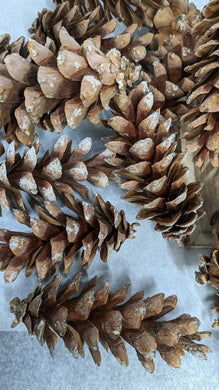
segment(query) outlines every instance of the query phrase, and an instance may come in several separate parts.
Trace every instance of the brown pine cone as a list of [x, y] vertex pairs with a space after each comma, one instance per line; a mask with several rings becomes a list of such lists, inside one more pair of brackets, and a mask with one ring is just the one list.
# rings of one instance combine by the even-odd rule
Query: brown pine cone
[[[207, 283], [219, 290], [219, 232], [214, 231], [214, 240], [212, 249], [209, 256], [201, 255], [200, 257], [199, 268], [199, 272], [196, 272], [196, 281], [202, 285], [207, 284]], [[219, 319], [214, 322], [213, 326], [219, 326]], [[216, 307], [212, 310], [219, 313], [219, 308], [217, 307]]]
[[[76, 5], [83, 7], [87, 12], [95, 11], [93, 10], [98, 7], [100, 10], [100, 14], [108, 20], [110, 20], [113, 18], [117, 18], [121, 21], [127, 26], [129, 26], [134, 23], [137, 23], [139, 28], [143, 24], [149, 27], [153, 27], [153, 18], [157, 11], [157, 10], [166, 3], [162, 0], [143, 0], [139, 1], [131, 0], [130, 1], [124, 0], [103, 0], [103, 2], [96, 0], [92, 1], [80, 0], [80, 2], [73, 0], [52, 0], [57, 5], [68, 3], [71, 9]], [[41, 16], [40, 14], [39, 21], [36, 26], [40, 25], [41, 21]]]
[[[15, 107], [15, 101], [19, 99], [19, 94], [22, 88], [15, 84], [13, 85], [12, 81], [4, 76], [9, 76], [6, 70], [4, 63], [5, 57], [10, 54], [18, 54], [27, 59], [28, 55], [27, 45], [24, 37], [21, 37], [14, 42], [10, 43], [10, 34], [5, 34], [0, 37], [0, 129], [6, 123], [10, 120], [10, 112], [13, 107]], [[10, 102], [6, 103], [7, 98]]]
[[152, 83], [162, 94], [164, 96], [163, 101], [162, 112], [167, 111], [168, 114], [176, 124], [177, 132], [178, 130], [178, 122], [180, 116], [188, 112], [188, 108], [186, 104], [186, 99], [188, 94], [194, 86], [193, 77], [188, 77], [184, 70], [184, 66], [185, 64], [182, 57], [183, 48], [181, 44], [173, 38], [172, 41], [172, 45], [167, 49], [162, 46], [157, 51], [148, 51], [145, 60], [141, 63], [145, 72], [152, 75], [151, 77]]
[[[184, 70], [185, 66], [190, 65], [194, 62], [196, 58], [193, 52], [195, 44], [195, 38], [192, 33], [192, 28], [200, 14], [200, 13], [193, 4], [188, 4], [187, 0], [176, 0], [165, 4], [154, 16], [154, 24], [157, 30], [150, 46], [152, 51], [148, 50], [145, 58], [141, 63], [145, 71], [152, 75], [152, 81], [156, 87], [165, 97], [165, 103], [162, 109], [170, 109], [174, 119], [174, 114], [180, 116], [188, 111], [186, 104], [186, 98], [188, 94], [194, 86], [193, 76], [188, 77], [188, 75]], [[178, 121], [178, 116], [174, 120]]]
[[[133, 0], [104, 0], [101, 2], [97, 0], [91, 1], [80, 0], [80, 2], [73, 0], [67, 1], [72, 9], [76, 4], [83, 7], [86, 11], [93, 11], [96, 7], [100, 7], [101, 14], [103, 14], [109, 20], [114, 17], [119, 19], [127, 26], [133, 23], [137, 23], [139, 27], [145, 25], [158, 33], [158, 35], [164, 39], [168, 38], [169, 32], [177, 31], [176, 24], [180, 22], [185, 25], [185, 19], [186, 15], [190, 23], [193, 23], [192, 14], [194, 18], [199, 13], [193, 3], [189, 4], [187, 0], [169, 0], [168, 2], [164, 0], [143, 0], [139, 1]], [[67, 0], [52, 0], [56, 5], [65, 4]], [[39, 20], [36, 26], [43, 23]], [[196, 13], [193, 12], [195, 8]], [[39, 18], [41, 20], [41, 14]]]
[[219, 46], [218, 42], [219, 24], [219, 0], [213, 0], [202, 10], [203, 20], [196, 24], [193, 30], [193, 34], [197, 36], [196, 44], [194, 50], [196, 60], [194, 64], [186, 68], [186, 71], [193, 74], [195, 78], [195, 85], [190, 95], [187, 100], [187, 104], [192, 107], [190, 111], [182, 117], [182, 122], [189, 121], [188, 130], [183, 136], [189, 141], [192, 141], [187, 149], [191, 152], [198, 152], [194, 158], [198, 167], [204, 170], [205, 162], [208, 156], [213, 167], [217, 167], [219, 163], [219, 121], [218, 117], [219, 113], [219, 73], [218, 69], [219, 65], [218, 54]]
[[70, 195], [66, 195], [66, 206], [73, 211], [74, 216], [63, 213], [61, 209], [48, 201], [45, 205], [46, 209], [39, 206], [35, 206], [39, 219], [29, 217], [28, 213], [18, 210], [14, 210], [14, 214], [19, 222], [29, 227], [33, 233], [21, 233], [0, 229], [0, 269], [5, 270], [4, 277], [5, 281], [10, 283], [14, 281], [23, 267], [26, 267], [26, 276], [31, 275], [35, 268], [41, 280], [45, 278], [48, 273], [51, 275], [55, 272], [64, 255], [63, 273], [68, 273], [73, 263], [76, 254], [82, 247], [81, 260], [81, 264], [85, 269], [89, 268], [96, 254], [98, 249], [100, 249], [100, 257], [102, 261], [106, 262], [113, 250], [118, 251], [127, 238], [134, 239], [134, 229], [137, 224], [130, 225], [126, 220], [125, 215], [123, 211], [117, 212], [110, 202], [104, 202], [100, 195], [96, 195], [93, 201], [95, 208], [83, 201], [76, 201]]
[[203, 214], [201, 207], [204, 201], [199, 194], [203, 184], [195, 182], [187, 185], [186, 176], [188, 169], [184, 165], [184, 154], [176, 151], [175, 135], [170, 133], [171, 119], [163, 117], [158, 109], [153, 111], [152, 107], [156, 106], [153, 93], [149, 91], [147, 84], [144, 82], [132, 90], [129, 96], [122, 95], [115, 98], [116, 105], [114, 112], [115, 116], [107, 123], [116, 131], [116, 136], [108, 137], [106, 147], [117, 155], [112, 158], [106, 158], [106, 163], [114, 168], [116, 179], [121, 178], [121, 187], [127, 191], [123, 198], [142, 207], [136, 218], [141, 219], [151, 219], [157, 222], [155, 229], [162, 232], [163, 236], [171, 240], [184, 238], [192, 233], [195, 228], [195, 223]]
[[130, 26], [123, 34], [115, 38], [103, 39], [99, 37], [85, 40], [81, 46], [68, 33], [63, 27], [59, 32], [59, 38], [62, 45], [57, 56], [46, 45], [44, 46], [33, 40], [29, 40], [28, 46], [29, 58], [24, 58], [17, 53], [6, 56], [0, 70], [0, 91], [2, 91], [0, 102], [0, 122], [4, 125], [8, 141], [18, 138], [20, 142], [30, 146], [33, 142], [35, 124], [44, 129], [61, 132], [68, 122], [70, 128], [75, 128], [85, 117], [89, 111], [90, 120], [97, 123], [102, 109], [109, 109], [110, 100], [118, 93], [124, 93], [145, 76], [141, 71], [141, 67], [133, 62], [142, 59], [146, 54], [145, 46], [150, 43], [153, 34], [147, 34], [132, 42], [130, 37], [137, 26]]
[[[32, 38], [40, 43], [45, 44], [47, 39], [52, 39], [55, 43], [56, 48], [60, 48], [59, 33], [59, 29], [64, 26], [71, 36], [81, 43], [89, 37], [96, 35], [102, 35], [107, 27], [107, 20], [100, 2], [96, 0], [90, 4], [86, 1], [65, 1], [54, 1], [57, 6], [54, 11], [49, 10], [45, 8], [40, 12], [29, 30], [32, 35]], [[116, 25], [116, 20], [111, 23]]]
[[22, 158], [19, 153], [15, 153], [15, 142], [11, 143], [7, 151], [6, 160], [0, 164], [0, 206], [9, 209], [9, 200], [15, 208], [25, 211], [25, 208], [20, 191], [26, 192], [36, 200], [42, 202], [45, 200], [56, 201], [56, 192], [63, 195], [68, 194], [74, 197], [74, 191], [76, 191], [85, 198], [89, 198], [89, 191], [87, 187], [80, 182], [88, 180], [97, 186], [105, 188], [108, 184], [108, 175], [112, 168], [104, 169], [104, 173], [97, 165], [93, 167], [92, 160], [83, 161], [84, 157], [88, 154], [91, 148], [92, 144], [91, 138], [86, 138], [71, 152], [71, 141], [68, 142], [68, 136], [61, 136], [55, 144], [51, 153], [47, 151], [40, 161], [37, 161], [37, 156], [39, 149], [39, 140], [36, 136], [34, 144], [31, 148], [26, 148]]
[[63, 339], [65, 346], [76, 359], [80, 355], [84, 358], [84, 342], [88, 346], [94, 361], [99, 366], [101, 362], [101, 356], [98, 346], [99, 339], [107, 351], [110, 350], [119, 362], [126, 367], [129, 363], [124, 340], [136, 350], [137, 356], [145, 369], [151, 373], [154, 371], [154, 363], [153, 359], [157, 350], [163, 359], [171, 366], [175, 368], [179, 367], [181, 363], [181, 357], [187, 351], [200, 358], [208, 359], [206, 354], [211, 350], [205, 345], [195, 343], [210, 336], [210, 332], [198, 332], [199, 320], [187, 314], [182, 315], [172, 321], [157, 321], [165, 314], [175, 309], [177, 302], [176, 296], [171, 296], [165, 299], [163, 294], [157, 294], [142, 301], [144, 294], [141, 290], [126, 301], [129, 285], [125, 285], [114, 293], [109, 294], [109, 281], [94, 292], [97, 281], [96, 277], [86, 284], [80, 294], [74, 298], [69, 298], [74, 294], [78, 293], [81, 275], [77, 274], [68, 285], [59, 290], [58, 289], [61, 282], [56, 275], [43, 289], [39, 286], [25, 299], [14, 298], [10, 303], [10, 310], [16, 317], [11, 327], [16, 327], [21, 321], [25, 324], [31, 337], [35, 334], [41, 346], [46, 342], [52, 356], [55, 356], [55, 347], [59, 337]]
[[167, 2], [163, 1], [163, 6], [159, 8], [153, 18], [153, 24], [156, 29], [155, 40], [154, 44], [158, 47], [163, 45], [168, 48], [169, 45], [172, 46], [171, 40], [174, 38], [180, 44], [185, 47], [184, 52], [182, 55], [183, 58], [189, 54], [189, 48], [188, 44], [191, 44], [193, 40], [191, 34], [191, 28], [196, 22], [200, 16], [200, 12], [193, 3], [190, 3], [186, 0], [171, 0]]

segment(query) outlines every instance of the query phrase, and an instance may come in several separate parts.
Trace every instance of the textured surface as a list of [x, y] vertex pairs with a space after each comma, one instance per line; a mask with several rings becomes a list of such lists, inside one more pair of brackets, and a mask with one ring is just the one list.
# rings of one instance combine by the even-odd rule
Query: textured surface
[[[85, 359], [74, 360], [60, 342], [57, 346], [56, 357], [52, 360], [46, 347], [41, 348], [36, 340], [31, 341], [25, 332], [24, 325], [18, 327], [19, 332], [9, 331], [13, 316], [9, 312], [8, 301], [17, 296], [23, 298], [31, 291], [37, 282], [35, 273], [27, 280], [23, 272], [12, 285], [5, 285], [3, 281], [3, 272], [0, 276], [1, 293], [0, 298], [0, 310], [1, 314], [0, 329], [0, 366], [4, 368], [0, 381], [2, 390], [37, 390], [40, 386], [41, 390], [70, 390], [82, 388], [86, 390], [92, 390], [99, 388], [106, 390], [114, 389], [122, 390], [171, 389], [214, 390], [218, 389], [219, 330], [214, 330], [212, 338], [207, 343], [212, 350], [207, 362], [199, 361], [188, 355], [184, 358], [180, 370], [174, 370], [167, 366], [159, 357], [157, 358], [155, 374], [151, 375], [145, 372], [143, 368], [137, 364], [137, 359], [133, 350], [129, 349], [130, 366], [126, 368], [120, 367], [114, 357], [109, 355], [102, 349], [103, 362], [100, 368], [95, 367], [88, 353]], [[213, 288], [200, 286], [195, 281], [194, 273], [198, 268], [198, 258], [200, 253], [208, 254], [208, 250], [203, 251], [179, 248], [176, 243], [170, 243], [163, 239], [160, 233], [153, 231], [153, 223], [144, 220], [137, 231], [136, 241], [126, 242], [119, 253], [113, 253], [108, 264], [104, 264], [98, 257], [88, 272], [83, 272], [83, 280], [87, 280], [87, 274], [91, 277], [98, 273], [101, 278], [101, 283], [110, 278], [112, 291], [131, 280], [132, 284], [131, 294], [143, 288], [146, 296], [162, 292], [166, 295], [177, 294], [179, 300], [177, 309], [174, 313], [174, 317], [184, 312], [200, 318], [201, 322], [200, 330], [211, 330], [211, 325], [215, 316], [210, 310], [214, 303], [215, 292]], [[0, 0], [1, 11], [0, 20], [1, 24], [0, 33], [10, 32], [13, 40], [22, 34], [27, 36], [27, 30], [37, 13], [44, 7], [53, 7], [52, 0], [36, 0], [33, 5], [27, 0], [14, 0], [6, 3]], [[74, 132], [68, 128], [63, 131], [72, 139], [74, 147], [82, 139], [87, 136], [91, 136], [94, 140], [94, 152], [101, 150], [102, 145], [98, 138], [110, 134], [106, 129], [96, 128], [86, 120]], [[118, 209], [124, 208], [127, 214], [127, 218], [130, 223], [134, 222], [139, 210], [137, 206], [131, 205], [119, 199], [122, 192], [117, 186], [111, 184], [108, 190], [99, 191], [105, 200], [109, 199]], [[0, 221], [0, 227], [25, 230], [25, 226], [16, 223], [15, 218], [7, 212], [3, 212], [3, 217]], [[59, 135], [54, 133], [39, 132], [43, 148], [42, 153], [58, 139]], [[72, 274], [80, 270], [79, 257], [72, 268]], [[91, 197], [98, 189], [91, 188]], [[200, 7], [204, 2], [195, 1]], [[169, 313], [168, 318], [174, 318]], [[0, 136], [4, 135], [1, 129]]]

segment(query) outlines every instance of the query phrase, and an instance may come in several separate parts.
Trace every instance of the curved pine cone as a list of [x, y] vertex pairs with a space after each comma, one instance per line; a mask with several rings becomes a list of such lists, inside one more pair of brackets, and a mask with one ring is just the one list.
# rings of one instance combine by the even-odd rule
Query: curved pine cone
[[154, 371], [154, 358], [156, 350], [169, 365], [176, 368], [181, 365], [181, 356], [187, 351], [198, 357], [208, 359], [206, 354], [211, 350], [205, 345], [195, 343], [210, 336], [209, 332], [198, 332], [199, 320], [186, 314], [170, 321], [157, 321], [161, 317], [175, 308], [177, 303], [177, 296], [171, 296], [165, 299], [163, 294], [158, 294], [143, 300], [144, 292], [139, 292], [126, 301], [129, 285], [125, 285], [114, 293], [109, 294], [109, 281], [95, 291], [97, 278], [90, 280], [83, 288], [82, 292], [76, 298], [69, 298], [74, 294], [78, 293], [81, 274], [75, 276], [68, 286], [58, 290], [60, 281], [56, 275], [43, 289], [39, 286], [25, 299], [14, 298], [10, 303], [11, 312], [15, 314], [15, 318], [12, 327], [23, 321], [30, 335], [35, 335], [42, 346], [46, 342], [52, 356], [54, 357], [56, 344], [59, 336], [64, 342], [65, 346], [76, 359], [80, 355], [84, 358], [84, 342], [88, 345], [90, 352], [95, 363], [99, 366], [101, 362], [101, 356], [98, 345], [100, 341], [106, 350], [111, 352], [122, 365], [127, 366], [129, 362], [124, 340], [136, 350], [137, 356], [145, 369], [151, 373]]
[[119, 251], [126, 239], [135, 239], [134, 235], [136, 223], [131, 225], [126, 220], [124, 211], [117, 212], [110, 202], [104, 202], [100, 195], [96, 195], [93, 201], [95, 208], [83, 201], [76, 201], [71, 196], [66, 194], [66, 205], [75, 215], [63, 213], [61, 209], [49, 202], [45, 203], [45, 208], [36, 205], [36, 208], [39, 218], [32, 218], [25, 212], [18, 210], [14, 210], [14, 214], [19, 222], [29, 227], [33, 233], [21, 233], [0, 229], [0, 269], [5, 270], [4, 277], [5, 281], [10, 283], [14, 281], [22, 269], [26, 266], [26, 276], [31, 275], [35, 268], [41, 280], [45, 278], [47, 274], [53, 274], [64, 257], [63, 266], [63, 273], [68, 273], [74, 261], [76, 253], [82, 248], [81, 260], [81, 264], [85, 269], [89, 268], [99, 248], [100, 250], [100, 259], [105, 262], [109, 259], [112, 250]]
[[[0, 122], [4, 126], [8, 142], [15, 139], [29, 146], [33, 143], [34, 135], [34, 124], [45, 130], [61, 132], [67, 124], [72, 128], [76, 128], [89, 112], [91, 122], [98, 123], [100, 114], [103, 109], [109, 109], [110, 102], [116, 94], [123, 93], [146, 76], [141, 71], [141, 66], [133, 63], [144, 58], [146, 54], [146, 47], [150, 42], [153, 35], [149, 33], [132, 42], [131, 37], [137, 26], [130, 26], [123, 34], [115, 38], [103, 39], [99, 36], [85, 40], [81, 45], [69, 34], [64, 27], [59, 30], [59, 37], [61, 44], [60, 50], [55, 54], [53, 44], [43, 46], [31, 38], [28, 43], [28, 59], [17, 53], [13, 53], [5, 57], [0, 69]], [[116, 25], [116, 20], [114, 24], [104, 34], [112, 33]]]
[[94, 167], [91, 160], [83, 161], [85, 157], [90, 151], [92, 144], [91, 138], [88, 137], [81, 141], [75, 149], [71, 152], [71, 141], [69, 142], [67, 136], [61, 136], [55, 144], [51, 153], [46, 152], [39, 162], [37, 156], [39, 149], [39, 141], [36, 136], [33, 146], [31, 148], [27, 148], [22, 157], [19, 153], [15, 153], [15, 144], [13, 141], [8, 148], [5, 161], [0, 164], [0, 215], [1, 213], [1, 207], [9, 209], [11, 203], [16, 208], [25, 211], [26, 208], [22, 200], [21, 191], [25, 192], [39, 202], [43, 202], [44, 200], [55, 201], [57, 192], [63, 196], [66, 194], [73, 196], [75, 191], [85, 198], [89, 198], [89, 189], [81, 183], [88, 180], [97, 186], [105, 188], [108, 184], [108, 173], [109, 169], [104, 172], [98, 169], [98, 164]]
[[136, 218], [141, 219], [151, 219], [157, 222], [155, 229], [162, 232], [163, 236], [172, 240], [186, 237], [194, 231], [196, 222], [203, 214], [201, 207], [204, 201], [199, 194], [203, 184], [195, 182], [187, 185], [186, 176], [188, 169], [183, 164], [184, 154], [176, 151], [175, 135], [170, 133], [171, 119], [162, 117], [159, 110], [153, 110], [157, 103], [155, 99], [156, 95], [149, 91], [147, 84], [143, 82], [131, 92], [129, 96], [119, 96], [114, 100], [117, 105], [114, 111], [116, 115], [109, 121], [109, 125], [116, 131], [116, 135], [107, 138], [106, 148], [115, 153], [115, 157], [105, 159], [106, 163], [114, 168], [115, 176], [122, 178], [121, 187], [127, 191], [123, 198], [142, 207]]
[[[207, 283], [219, 290], [219, 232], [214, 231], [214, 240], [212, 249], [209, 255], [209, 256], [202, 255], [200, 256], [199, 267], [199, 272], [196, 272], [196, 281], [202, 285], [207, 284]], [[219, 326], [219, 319], [214, 322], [213, 326]], [[212, 310], [219, 313], [219, 307], [216, 307]]]
[[198, 167], [204, 169], [206, 159], [208, 156], [213, 167], [219, 166], [219, 73], [218, 69], [219, 65], [218, 54], [219, 47], [218, 43], [219, 23], [219, 0], [213, 0], [202, 10], [203, 20], [196, 24], [193, 30], [193, 34], [197, 36], [195, 48], [194, 49], [196, 60], [194, 64], [186, 68], [186, 71], [193, 74], [195, 79], [195, 85], [190, 95], [187, 100], [187, 104], [192, 107], [189, 112], [182, 117], [182, 121], [189, 121], [188, 130], [184, 135], [187, 140], [191, 142], [188, 148], [189, 152], [197, 152], [194, 158]]

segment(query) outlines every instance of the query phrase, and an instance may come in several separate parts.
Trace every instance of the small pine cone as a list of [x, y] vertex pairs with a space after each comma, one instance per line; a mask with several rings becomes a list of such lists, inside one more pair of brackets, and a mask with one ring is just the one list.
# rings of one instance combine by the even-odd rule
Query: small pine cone
[[51, 46], [43, 46], [36, 41], [30, 39], [28, 45], [29, 57], [25, 58], [17, 53], [13, 53], [5, 57], [4, 62], [0, 70], [0, 116], [0, 123], [5, 126], [6, 136], [9, 141], [15, 138], [26, 145], [32, 145], [34, 137], [34, 123], [43, 129], [56, 130], [59, 134], [67, 124], [74, 129], [85, 118], [88, 112], [91, 121], [97, 123], [102, 109], [109, 109], [110, 100], [118, 93], [124, 93], [136, 83], [146, 76], [141, 71], [141, 67], [133, 62], [144, 58], [146, 51], [145, 47], [152, 40], [152, 34], [147, 34], [131, 42], [131, 35], [137, 26], [130, 26], [123, 34], [115, 38], [103, 39], [99, 37], [85, 40], [81, 46], [63, 27], [59, 31], [61, 46], [57, 56]]
[[35, 137], [35, 141], [32, 147], [26, 149], [22, 158], [19, 153], [15, 153], [15, 142], [11, 143], [7, 151], [6, 160], [0, 164], [0, 206], [9, 209], [9, 200], [14, 207], [25, 211], [25, 208], [20, 191], [25, 191], [37, 201], [42, 202], [45, 200], [56, 201], [56, 192], [62, 195], [68, 194], [74, 197], [74, 191], [76, 191], [85, 198], [89, 198], [89, 191], [87, 187], [80, 183], [86, 180], [90, 181], [97, 186], [105, 188], [108, 184], [108, 173], [110, 169], [101, 170], [98, 166], [93, 167], [92, 160], [83, 161], [84, 157], [88, 154], [91, 148], [92, 144], [91, 138], [86, 138], [71, 152], [71, 141], [68, 142], [68, 136], [61, 136], [55, 144], [51, 153], [47, 151], [40, 161], [37, 161], [37, 154], [39, 150], [39, 142], [38, 137]]
[[208, 156], [213, 167], [219, 166], [219, 121], [218, 117], [219, 109], [219, 75], [218, 66], [219, 68], [218, 52], [219, 46], [217, 38], [219, 31], [219, 1], [212, 0], [203, 10], [203, 19], [193, 27], [193, 34], [197, 36], [194, 52], [196, 57], [195, 63], [184, 70], [193, 74], [195, 79], [195, 85], [190, 95], [187, 100], [187, 104], [192, 107], [189, 112], [182, 117], [182, 122], [189, 121], [188, 130], [183, 136], [189, 141], [192, 141], [187, 149], [191, 152], [198, 152], [194, 158], [196, 164], [199, 168], [204, 169], [206, 159]]
[[125, 302], [128, 293], [129, 285], [125, 285], [114, 293], [109, 294], [109, 281], [94, 292], [97, 281], [96, 277], [86, 284], [80, 294], [74, 298], [69, 298], [74, 294], [78, 293], [81, 275], [77, 274], [68, 285], [57, 291], [61, 282], [56, 275], [43, 289], [39, 286], [25, 299], [14, 298], [10, 303], [10, 310], [16, 317], [11, 327], [16, 327], [21, 321], [25, 324], [30, 335], [35, 335], [42, 346], [46, 342], [53, 358], [58, 337], [63, 339], [65, 345], [71, 354], [76, 358], [80, 355], [84, 358], [84, 342], [88, 345], [91, 354], [95, 363], [99, 366], [101, 362], [101, 356], [98, 346], [99, 339], [106, 351], [110, 350], [119, 362], [126, 367], [129, 363], [126, 348], [124, 341], [128, 343], [136, 350], [137, 356], [145, 369], [153, 374], [154, 369], [154, 357], [157, 350], [165, 361], [171, 366], [175, 368], [179, 367], [181, 363], [181, 356], [187, 351], [202, 359], [207, 359], [206, 353], [211, 351], [206, 345], [198, 344], [194, 341], [210, 337], [210, 332], [198, 332], [199, 320], [186, 314], [170, 321], [157, 321], [162, 316], [175, 309], [177, 302], [176, 296], [171, 296], [165, 299], [163, 294], [158, 294], [143, 300], [144, 295], [142, 291], [132, 296], [129, 300]]
[[111, 164], [114, 169], [116, 178], [122, 178], [121, 187], [127, 191], [123, 198], [142, 207], [136, 218], [141, 219], [151, 219], [157, 222], [155, 229], [162, 232], [163, 236], [171, 240], [184, 238], [192, 233], [195, 228], [195, 223], [203, 214], [201, 208], [203, 201], [199, 194], [203, 184], [197, 182], [186, 184], [186, 176], [188, 169], [184, 165], [184, 154], [176, 152], [175, 135], [170, 133], [171, 119], [162, 117], [159, 110], [152, 110], [156, 105], [155, 96], [146, 87], [145, 81], [130, 92], [130, 97], [122, 95], [115, 99], [116, 106], [114, 112], [115, 116], [109, 121], [109, 125], [116, 131], [116, 135], [107, 138], [106, 148], [115, 153], [115, 157], [106, 159], [107, 164]]
[[[215, 231], [214, 234], [214, 240], [212, 249], [209, 256], [201, 255], [200, 257], [199, 268], [199, 272], [196, 272], [196, 281], [202, 285], [207, 284], [207, 283], [219, 290], [219, 232]], [[213, 325], [214, 326], [219, 326], [219, 320], [216, 320]], [[219, 308], [216, 307], [212, 310], [219, 313]]]
[[69, 209], [73, 211], [74, 216], [63, 213], [61, 209], [49, 202], [46, 202], [45, 207], [36, 206], [39, 219], [29, 217], [28, 213], [18, 210], [14, 210], [14, 214], [19, 222], [24, 224], [31, 228], [32, 233], [21, 233], [0, 229], [0, 239], [1, 243], [0, 260], [0, 269], [5, 270], [4, 277], [5, 281], [10, 283], [14, 281], [22, 269], [26, 267], [26, 276], [30, 276], [36, 267], [39, 279], [43, 280], [47, 274], [53, 275], [64, 255], [63, 269], [63, 273], [68, 273], [73, 263], [76, 254], [82, 247], [81, 264], [85, 269], [89, 268], [96, 254], [98, 249], [100, 249], [100, 257], [102, 261], [106, 262], [113, 250], [118, 251], [127, 238], [133, 239], [136, 224], [131, 225], [127, 222], [123, 211], [117, 212], [110, 202], [104, 202], [100, 195], [96, 195], [93, 202], [95, 207], [82, 201], [75, 201], [71, 196], [66, 195], [67, 200], [66, 205]]

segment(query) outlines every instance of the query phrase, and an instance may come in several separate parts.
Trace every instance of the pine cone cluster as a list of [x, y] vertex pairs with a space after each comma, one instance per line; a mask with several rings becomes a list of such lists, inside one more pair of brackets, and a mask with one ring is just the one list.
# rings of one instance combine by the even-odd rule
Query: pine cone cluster
[[170, 321], [157, 321], [165, 314], [175, 309], [177, 302], [176, 296], [171, 296], [165, 299], [163, 294], [158, 294], [143, 300], [144, 292], [138, 292], [126, 302], [129, 285], [125, 285], [114, 293], [109, 293], [110, 283], [106, 282], [102, 287], [94, 291], [98, 278], [91, 279], [83, 288], [80, 294], [74, 298], [72, 295], [78, 293], [81, 275], [77, 274], [68, 285], [59, 290], [60, 280], [56, 275], [43, 289], [39, 286], [25, 299], [14, 298], [10, 303], [11, 312], [15, 314], [15, 319], [12, 325], [14, 328], [18, 323], [23, 322], [31, 336], [35, 335], [42, 346], [46, 342], [52, 356], [54, 356], [56, 344], [59, 336], [64, 342], [65, 346], [75, 359], [80, 355], [84, 358], [84, 342], [88, 345], [92, 358], [98, 366], [101, 362], [101, 355], [98, 346], [99, 340], [106, 350], [111, 352], [122, 365], [128, 366], [128, 358], [124, 340], [136, 350], [138, 358], [145, 369], [151, 373], [154, 371], [154, 360], [155, 352], [158, 351], [162, 358], [171, 366], [175, 368], [179, 367], [181, 363], [181, 357], [187, 351], [198, 357], [206, 359], [206, 354], [210, 351], [208, 347], [195, 342], [210, 336], [209, 332], [198, 332], [199, 323], [198, 319], [187, 314], [182, 315]]
[[183, 164], [184, 155], [176, 151], [175, 135], [170, 133], [171, 119], [162, 116], [159, 109], [152, 110], [157, 104], [156, 97], [148, 88], [146, 82], [142, 82], [139, 86], [132, 90], [129, 96], [125, 95], [119, 96], [114, 100], [117, 105], [117, 114], [107, 123], [116, 131], [116, 135], [107, 138], [107, 148], [117, 154], [111, 158], [107, 158], [106, 162], [114, 168], [114, 176], [122, 178], [121, 187], [127, 191], [123, 198], [142, 207], [136, 218], [141, 219], [151, 219], [157, 222], [155, 229], [162, 232], [163, 236], [172, 240], [185, 237], [193, 232], [195, 228], [195, 223], [203, 214], [201, 208], [203, 201], [199, 194], [202, 187], [201, 183], [186, 183], [187, 168]]
[[193, 33], [197, 36], [196, 43], [194, 50], [196, 57], [195, 63], [184, 70], [194, 74], [195, 80], [195, 85], [190, 95], [187, 100], [187, 104], [193, 108], [181, 119], [184, 121], [189, 121], [188, 128], [184, 136], [188, 141], [192, 141], [188, 147], [190, 152], [198, 152], [195, 156], [196, 165], [202, 169], [204, 169], [206, 158], [208, 156], [213, 167], [219, 166], [219, 121], [218, 117], [219, 113], [219, 73], [218, 68], [219, 64], [218, 57], [218, 52], [219, 48], [218, 41], [219, 5], [219, 1], [212, 0], [204, 8], [202, 12], [202, 20], [194, 26]]
[[[196, 281], [202, 285], [207, 284], [207, 283], [219, 290], [219, 232], [214, 231], [214, 240], [212, 249], [209, 256], [201, 255], [200, 257], [199, 268], [199, 272], [196, 272]], [[216, 320], [213, 325], [214, 326], [219, 326], [219, 320]], [[216, 307], [212, 310], [219, 313], [219, 307]]]
[[30, 217], [28, 213], [15, 209], [14, 213], [18, 221], [32, 230], [32, 233], [23, 233], [0, 229], [1, 248], [0, 255], [0, 269], [5, 270], [4, 277], [5, 281], [9, 283], [13, 282], [17, 277], [21, 270], [26, 267], [25, 275], [30, 276], [36, 267], [38, 278], [42, 280], [49, 274], [53, 274], [64, 256], [62, 273], [68, 273], [74, 261], [75, 256], [80, 249], [83, 248], [81, 255], [81, 264], [85, 269], [89, 268], [99, 248], [101, 261], [107, 262], [112, 251], [119, 251], [126, 239], [135, 239], [134, 235], [136, 223], [130, 225], [127, 221], [123, 211], [117, 212], [110, 202], [104, 202], [100, 195], [96, 195], [93, 201], [95, 208], [88, 203], [81, 201], [76, 201], [70, 195], [66, 195], [66, 206], [73, 211], [74, 215], [65, 214], [60, 208], [50, 202], [45, 202], [45, 208], [40, 206], [36, 206], [36, 210], [39, 218]]
[[[177, 134], [184, 129], [184, 137], [191, 142], [188, 148], [189, 152], [198, 152], [195, 157], [196, 165], [203, 169], [208, 156], [213, 167], [217, 167], [219, 150], [218, 87], [219, 74], [218, 50], [219, 0], [210, 0], [201, 12], [186, 0], [68, 0], [53, 0], [56, 6], [54, 11], [43, 9], [30, 27], [31, 37], [27, 42], [23, 36], [11, 43], [9, 33], [0, 36], [0, 127], [4, 127], [6, 140], [10, 143], [4, 161], [0, 163], [0, 207], [11, 208], [18, 222], [27, 226], [29, 233], [0, 229], [0, 266], [6, 282], [12, 283], [24, 267], [26, 277], [36, 271], [40, 281], [60, 271], [65, 274], [69, 272], [78, 253], [82, 267], [88, 269], [99, 250], [101, 260], [107, 262], [113, 250], [119, 251], [126, 239], [134, 239], [136, 223], [128, 224], [123, 210], [117, 212], [112, 204], [96, 195], [92, 204], [74, 198], [76, 192], [89, 199], [89, 191], [84, 182], [88, 181], [97, 186], [106, 188], [109, 179], [117, 183], [125, 192], [124, 199], [141, 207], [136, 219], [149, 219], [156, 222], [155, 229], [170, 240], [186, 240], [194, 231], [197, 222], [203, 215], [202, 182], [189, 183], [185, 156], [178, 144]], [[56, 274], [43, 289], [40, 285], [25, 299], [14, 298], [9, 305], [15, 317], [12, 327], [23, 321], [31, 336], [35, 335], [42, 346], [46, 342], [52, 356], [59, 336], [74, 357], [84, 356], [84, 342], [88, 345], [95, 364], [101, 365], [99, 342], [116, 357], [122, 365], [129, 365], [125, 341], [135, 349], [139, 360], [147, 371], [153, 373], [156, 350], [171, 367], [179, 367], [185, 350], [206, 360], [209, 347], [195, 342], [210, 337], [210, 332], [198, 332], [199, 320], [186, 314], [169, 321], [159, 319], [176, 308], [177, 299], [174, 295], [164, 299], [164, 293], [144, 299], [144, 292], [138, 292], [127, 300], [129, 284], [113, 293], [109, 292], [109, 281], [96, 290], [97, 278], [90, 280], [79, 294], [81, 274], [77, 274], [66, 286], [60, 288], [61, 280]], [[35, 124], [41, 129], [61, 133], [67, 124], [74, 130], [87, 115], [92, 123], [102, 125], [116, 133], [105, 138], [106, 149], [92, 158], [88, 157], [92, 144], [91, 138], [87, 137], [73, 150], [67, 136], [60, 136], [51, 151], [38, 160], [40, 143], [35, 133]], [[209, 256], [201, 256], [200, 272], [195, 275], [200, 284], [209, 283], [219, 290], [219, 235], [215, 232], [215, 243]], [[29, 216], [22, 192], [29, 194], [39, 218]], [[57, 194], [64, 198], [67, 213], [56, 205]], [[127, 26], [123, 33], [115, 36], [119, 20]], [[136, 30], [145, 24], [150, 32], [138, 34]], [[27, 146], [22, 154], [16, 150], [20, 143]], [[0, 139], [0, 157], [6, 151]], [[218, 319], [212, 326], [219, 325]]]

